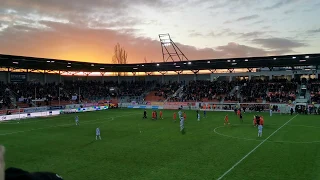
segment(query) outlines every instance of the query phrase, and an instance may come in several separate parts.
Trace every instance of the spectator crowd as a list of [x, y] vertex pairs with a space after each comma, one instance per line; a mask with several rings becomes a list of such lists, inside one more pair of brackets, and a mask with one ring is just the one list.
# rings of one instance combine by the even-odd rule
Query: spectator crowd
[[[63, 101], [73, 102], [81, 100], [96, 101], [113, 97], [120, 98], [125, 96], [130, 97], [138, 96], [143, 98], [149, 92], [154, 92], [154, 95], [170, 101], [179, 101], [181, 102], [196, 101], [204, 102], [209, 101], [221, 101], [223, 98], [225, 102], [235, 101], [238, 102], [257, 102], [286, 103], [290, 101], [294, 101], [296, 96], [300, 92], [296, 89], [301, 82], [294, 80], [289, 81], [284, 79], [262, 80], [257, 80], [227, 81], [206, 81], [204, 80], [190, 81], [186, 84], [181, 82], [176, 82], [160, 83], [153, 81], [123, 81], [119, 83], [112, 81], [66, 81], [63, 83], [49, 83], [43, 84], [31, 82], [21, 83], [12, 83], [6, 84], [0, 81], [0, 108], [12, 108], [12, 97], [17, 98], [14, 100], [27, 104], [31, 104], [31, 100], [38, 99], [43, 99], [47, 106], [52, 101], [58, 100]], [[320, 81], [309, 80], [308, 87], [311, 93], [311, 101], [320, 103]], [[172, 96], [182, 85], [181, 92]]]

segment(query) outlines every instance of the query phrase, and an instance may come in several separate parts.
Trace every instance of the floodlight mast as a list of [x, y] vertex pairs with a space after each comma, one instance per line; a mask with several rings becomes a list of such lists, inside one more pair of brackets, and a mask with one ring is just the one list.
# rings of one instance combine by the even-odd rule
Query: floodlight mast
[[[170, 60], [174, 62], [179, 61], [189, 61], [187, 57], [185, 55], [180, 49], [172, 40], [169, 34], [169, 33], [165, 34], [159, 34], [159, 37], [161, 45], [162, 50], [163, 60], [164, 62], [168, 62], [168, 60]], [[168, 48], [170, 46], [173, 48]]]

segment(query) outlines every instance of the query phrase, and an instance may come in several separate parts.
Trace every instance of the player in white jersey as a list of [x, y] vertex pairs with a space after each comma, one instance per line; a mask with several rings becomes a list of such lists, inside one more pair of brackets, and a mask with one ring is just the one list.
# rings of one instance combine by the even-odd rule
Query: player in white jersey
[[270, 117], [271, 117], [273, 112], [272, 113], [272, 109], [269, 110]]
[[100, 127], [96, 128], [96, 140], [98, 140], [98, 137], [101, 141], [100, 128], [98, 128]]
[[258, 125], [258, 137], [262, 137], [262, 132], [263, 126], [262, 125]]
[[184, 129], [184, 119], [181, 115], [180, 120], [180, 131], [183, 131]]
[[178, 113], [180, 119], [182, 116], [182, 112], [180, 111]]
[[200, 120], [200, 116], [199, 112], [197, 116], [198, 120], [199, 122]]
[[79, 117], [77, 116], [76, 115], [75, 120], [76, 126], [79, 126]]

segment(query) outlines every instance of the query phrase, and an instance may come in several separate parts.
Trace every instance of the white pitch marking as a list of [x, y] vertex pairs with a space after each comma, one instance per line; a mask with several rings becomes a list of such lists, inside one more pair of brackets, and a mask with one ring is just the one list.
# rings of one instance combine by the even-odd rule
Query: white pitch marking
[[[242, 137], [232, 136], [224, 134], [218, 132], [217, 129], [225, 127], [226, 126], [219, 126], [214, 129], [214, 133], [219, 134], [217, 135], [223, 136], [228, 138], [239, 139], [237, 140], [253, 141], [258, 141], [260, 142], [264, 140], [264, 139], [259, 140], [257, 139], [248, 138]], [[272, 141], [268, 140], [267, 142], [272, 143], [283, 143], [300, 144], [311, 144], [320, 143], [320, 139], [319, 141]], [[316, 128], [318, 127], [311, 126], [307, 126], [308, 127]], [[286, 125], [289, 126], [293, 126], [291, 125]], [[306, 126], [302, 126], [302, 127], [306, 127]]]
[[284, 124], [281, 126], [276, 130], [260, 143], [253, 149], [248, 153], [241, 159], [237, 162], [229, 169], [216, 180], [220, 180], [224, 177], [231, 171], [239, 164], [251, 154], [265, 142], [277, 132], [286, 125], [290, 122], [296, 117], [299, 115], [296, 115], [293, 117]]

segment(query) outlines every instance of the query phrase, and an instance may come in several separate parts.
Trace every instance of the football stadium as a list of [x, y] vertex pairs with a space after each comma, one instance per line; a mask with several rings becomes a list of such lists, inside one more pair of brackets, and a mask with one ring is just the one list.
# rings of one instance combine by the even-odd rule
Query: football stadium
[[14, 167], [33, 172], [53, 172], [66, 179], [86, 180], [91, 179], [160, 179], [219, 179], [233, 180], [308, 179], [320, 179], [319, 149], [320, 145], [320, 83], [319, 76], [320, 54], [306, 54], [279, 56], [220, 59], [165, 61], [161, 63], [119, 64], [102, 64], [6, 55], [0, 55], [1, 79], [0, 143], [6, 147], [5, 159], [7, 167]]

